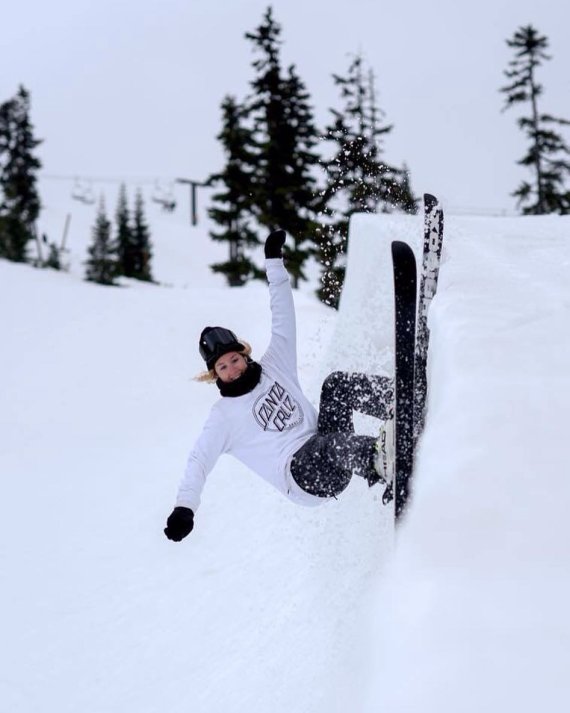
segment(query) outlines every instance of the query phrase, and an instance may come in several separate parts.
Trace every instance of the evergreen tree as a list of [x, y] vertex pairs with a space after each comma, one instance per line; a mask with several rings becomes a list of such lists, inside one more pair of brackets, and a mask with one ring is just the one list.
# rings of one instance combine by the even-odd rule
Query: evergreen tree
[[518, 104], [529, 104], [530, 115], [518, 118], [518, 124], [530, 142], [527, 153], [517, 162], [533, 171], [534, 177], [532, 182], [524, 181], [512, 194], [523, 208], [523, 214], [570, 213], [570, 192], [567, 181], [570, 176], [569, 147], [558, 132], [553, 129], [554, 125], [569, 125], [570, 121], [539, 112], [538, 101], [543, 92], [543, 86], [537, 82], [536, 71], [543, 61], [552, 59], [546, 53], [548, 42], [547, 36], [541, 36], [531, 24], [517, 30], [511, 39], [507, 40], [507, 45], [515, 50], [515, 57], [509, 63], [509, 69], [503, 72], [510, 82], [499, 90], [506, 95], [504, 110]]
[[414, 213], [417, 209], [417, 200], [411, 191], [408, 169], [390, 166], [383, 158], [383, 139], [392, 131], [393, 125], [382, 124], [383, 114], [377, 104], [374, 75], [370, 70], [366, 75], [362, 56], [356, 55], [351, 60], [346, 76], [333, 75], [333, 79], [339, 90], [343, 105], [341, 109], [331, 109], [333, 121], [326, 129], [325, 139], [333, 144], [334, 154], [331, 159], [323, 162], [327, 175], [327, 184], [324, 194], [328, 213], [332, 218], [332, 222], [324, 227], [320, 247], [321, 261], [323, 265], [322, 287], [318, 294], [323, 302], [337, 307], [345, 274], [344, 257], [347, 247], [349, 218], [355, 213], [391, 212], [397, 210]]
[[136, 265], [136, 249], [134, 243], [134, 237], [131, 229], [126, 188], [123, 183], [120, 187], [116, 211], [115, 212], [116, 234], [117, 268], [118, 274], [128, 277], [135, 277]]
[[60, 271], [64, 269], [62, 261], [62, 250], [53, 242], [49, 242], [45, 233], [42, 237], [43, 242], [48, 248], [48, 257], [43, 263], [43, 267]]
[[244, 123], [245, 109], [239, 106], [235, 98], [227, 95], [222, 104], [222, 130], [217, 137], [223, 147], [226, 158], [226, 165], [222, 172], [212, 175], [208, 180], [209, 185], [223, 184], [222, 190], [212, 196], [213, 206], [208, 212], [211, 219], [220, 227], [220, 231], [210, 231], [210, 235], [214, 240], [227, 243], [229, 248], [229, 258], [226, 262], [213, 264], [210, 268], [215, 272], [224, 274], [230, 286], [241, 286], [251, 277], [259, 277], [261, 273], [246, 253], [247, 248], [261, 244], [255, 232], [251, 227], [253, 186], [255, 158], [253, 133]]
[[103, 199], [101, 199], [97, 213], [92, 235], [92, 243], [88, 250], [89, 257], [86, 263], [86, 269], [85, 280], [105, 285], [114, 285], [118, 270], [118, 266], [116, 246], [111, 235], [111, 223], [107, 217]]
[[256, 75], [251, 84], [253, 94], [248, 101], [248, 112], [253, 124], [257, 148], [254, 181], [254, 213], [260, 225], [270, 230], [281, 227], [294, 238], [294, 247], [285, 250], [295, 287], [301, 279], [306, 279], [302, 268], [310, 252], [306, 245], [312, 238], [317, 226], [316, 219], [319, 208], [314, 172], [319, 163], [319, 156], [314, 150], [319, 138], [314, 122], [308, 93], [294, 66], [290, 66], [284, 75], [280, 61], [281, 28], [274, 19], [269, 6], [260, 25], [254, 32], [245, 34], [259, 56], [252, 62]]
[[17, 262], [27, 261], [27, 244], [35, 237], [36, 223], [41, 207], [37, 186], [37, 173], [41, 166], [40, 160], [33, 153], [41, 141], [35, 138], [30, 118], [30, 93], [21, 85], [16, 96], [0, 105], [0, 256]]
[[339, 88], [344, 105], [341, 110], [331, 109], [334, 121], [327, 127], [325, 138], [334, 144], [336, 150], [333, 158], [325, 163], [328, 178], [326, 191], [329, 199], [336, 198], [342, 219], [339, 225], [346, 225], [348, 217], [356, 212], [391, 212], [395, 209], [415, 212], [417, 202], [410, 190], [407, 170], [389, 165], [382, 157], [384, 152], [383, 145], [384, 138], [392, 131], [393, 125], [382, 125], [383, 113], [377, 105], [374, 74], [371, 70], [365, 77], [362, 57], [358, 55], [352, 58], [347, 76], [333, 75], [333, 80]]
[[325, 202], [317, 184], [316, 172], [321, 170], [321, 160], [316, 151], [319, 139], [319, 133], [316, 127], [308, 93], [293, 64], [288, 69], [288, 73], [284, 83], [284, 98], [286, 113], [287, 134], [284, 138], [290, 147], [289, 160], [289, 184], [288, 193], [284, 193], [284, 202], [288, 209], [288, 213], [282, 224], [292, 237], [294, 242], [293, 249], [286, 250], [288, 269], [293, 273], [293, 286], [298, 287], [299, 279], [306, 279], [303, 266], [308, 257], [318, 252], [319, 216], [325, 208]]
[[153, 281], [151, 266], [152, 252], [152, 247], [150, 233], [144, 213], [144, 203], [141, 191], [136, 192], [133, 218], [132, 237], [134, 252], [133, 272], [132, 277], [142, 281]]
[[150, 239], [150, 232], [144, 214], [144, 202], [140, 190], [136, 193], [132, 224], [128, 203], [126, 187], [122, 184], [119, 191], [117, 206], [115, 213], [116, 235], [115, 247], [117, 254], [117, 274], [127, 277], [144, 281], [152, 281], [151, 265], [152, 249]]

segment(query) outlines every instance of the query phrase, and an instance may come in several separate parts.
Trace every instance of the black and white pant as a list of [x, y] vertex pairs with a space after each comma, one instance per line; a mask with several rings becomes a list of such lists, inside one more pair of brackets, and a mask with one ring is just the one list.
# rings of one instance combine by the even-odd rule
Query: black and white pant
[[347, 487], [353, 473], [366, 478], [371, 485], [379, 479], [374, 466], [376, 438], [369, 436], [354, 434], [353, 412], [357, 411], [384, 420], [388, 417], [389, 409], [394, 397], [393, 380], [386, 377], [372, 376], [361, 373], [332, 372], [324, 381], [321, 392], [317, 432], [294, 455], [291, 465], [291, 473], [294, 479], [303, 490], [319, 497], [335, 497]]

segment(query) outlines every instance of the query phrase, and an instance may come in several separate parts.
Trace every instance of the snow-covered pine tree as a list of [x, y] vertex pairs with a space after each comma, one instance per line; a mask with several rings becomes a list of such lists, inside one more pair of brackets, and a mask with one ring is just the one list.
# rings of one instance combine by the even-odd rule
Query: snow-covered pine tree
[[294, 238], [294, 247], [285, 250], [294, 285], [304, 278], [303, 266], [311, 251], [306, 246], [313, 238], [317, 227], [318, 199], [314, 174], [320, 159], [315, 150], [319, 137], [314, 122], [309, 95], [294, 66], [290, 66], [287, 72], [283, 73], [280, 56], [281, 28], [274, 18], [269, 6], [259, 27], [253, 32], [245, 34], [258, 56], [252, 64], [256, 74], [251, 84], [253, 92], [247, 101], [249, 116], [253, 123], [257, 148], [254, 181], [253, 209], [259, 224], [268, 229], [282, 228]]
[[135, 197], [135, 202], [133, 214], [132, 233], [132, 240], [134, 251], [134, 260], [132, 277], [142, 281], [153, 281], [151, 263], [153, 253], [150, 232], [144, 212], [144, 202], [141, 190], [137, 190]]
[[34, 131], [30, 118], [30, 93], [21, 85], [16, 96], [0, 105], [0, 257], [19, 262], [27, 261], [27, 243], [35, 238], [36, 222], [40, 212], [41, 204], [37, 187], [37, 173], [42, 164], [34, 152], [41, 141], [35, 138]]
[[322, 162], [327, 174], [327, 184], [324, 194], [328, 213], [333, 220], [323, 227], [320, 256], [323, 265], [322, 284], [319, 295], [323, 302], [337, 307], [344, 279], [345, 269], [343, 259], [347, 246], [349, 218], [352, 214], [360, 212], [390, 212], [397, 210], [415, 213], [417, 209], [417, 200], [411, 191], [408, 170], [390, 165], [383, 158], [383, 140], [393, 129], [393, 125], [383, 124], [384, 113], [378, 108], [374, 76], [371, 70], [366, 74], [362, 55], [355, 55], [351, 59], [346, 76], [334, 74], [332, 79], [339, 89], [342, 105], [341, 109], [331, 109], [333, 121], [326, 129], [324, 139], [334, 146], [334, 155]]
[[104, 200], [101, 199], [99, 205], [92, 233], [92, 242], [88, 249], [88, 258], [86, 264], [85, 280], [104, 285], [114, 285], [118, 270], [116, 245], [111, 236], [111, 223], [106, 214]]
[[519, 118], [518, 124], [530, 143], [527, 153], [517, 163], [533, 171], [534, 181], [524, 181], [512, 194], [522, 208], [523, 214], [570, 213], [570, 163], [568, 159], [570, 148], [561, 135], [552, 127], [570, 124], [568, 120], [541, 113], [537, 102], [544, 89], [537, 79], [536, 72], [543, 62], [552, 58], [546, 53], [549, 43], [547, 37], [541, 34], [531, 25], [519, 28], [507, 43], [515, 52], [515, 56], [509, 63], [509, 68], [503, 72], [510, 82], [499, 90], [506, 95], [504, 110], [518, 104], [530, 104], [530, 114]]
[[227, 243], [229, 248], [229, 259], [221, 263], [216, 263], [210, 266], [213, 271], [225, 275], [229, 286], [241, 286], [251, 278], [260, 276], [258, 269], [247, 254], [247, 249], [259, 245], [260, 241], [255, 231], [251, 228], [254, 172], [255, 158], [254, 149], [255, 145], [251, 129], [247, 127], [244, 121], [245, 111], [232, 96], [226, 96], [222, 103], [222, 128], [217, 138], [221, 142], [226, 159], [226, 165], [222, 171], [209, 177], [208, 185], [221, 186], [221, 190], [212, 196], [213, 205], [208, 211], [210, 218], [219, 226], [219, 230], [209, 232], [213, 240]]

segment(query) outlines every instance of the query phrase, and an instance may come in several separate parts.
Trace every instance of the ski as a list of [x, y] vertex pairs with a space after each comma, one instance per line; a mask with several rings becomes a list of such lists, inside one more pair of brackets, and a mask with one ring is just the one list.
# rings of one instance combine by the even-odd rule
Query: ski
[[436, 198], [427, 192], [424, 196], [424, 228], [423, 251], [419, 290], [415, 355], [414, 420], [414, 444], [416, 443], [423, 429], [425, 417], [425, 411], [427, 395], [427, 358], [429, 342], [429, 329], [427, 324], [428, 312], [432, 300], [436, 292], [442, 251], [443, 235], [443, 211]]
[[[394, 417], [395, 459], [394, 482], [395, 514], [396, 520], [401, 516], [406, 504], [413, 464], [414, 440], [414, 373], [417, 289], [417, 273], [415, 257], [410, 246], [400, 241], [394, 241], [391, 246], [393, 267], [395, 303], [395, 398]], [[383, 498], [389, 501], [390, 495], [388, 489]]]

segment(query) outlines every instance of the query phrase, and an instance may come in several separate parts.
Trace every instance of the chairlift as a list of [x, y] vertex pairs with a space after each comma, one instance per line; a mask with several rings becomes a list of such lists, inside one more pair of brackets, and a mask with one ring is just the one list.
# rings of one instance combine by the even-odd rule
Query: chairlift
[[186, 178], [176, 178], [176, 183], [183, 184], [190, 186], [190, 199], [191, 221], [191, 225], [195, 227], [198, 223], [197, 206], [197, 187], [205, 187], [209, 185], [206, 183]]
[[157, 182], [151, 198], [153, 202], [157, 203], [162, 206], [162, 209], [166, 212], [173, 212], [176, 207], [176, 201], [173, 194], [172, 185], [166, 190], [160, 187]]
[[90, 182], [89, 184], [76, 179], [71, 194], [73, 199], [88, 205], [95, 203], [95, 197]]

